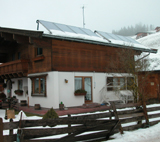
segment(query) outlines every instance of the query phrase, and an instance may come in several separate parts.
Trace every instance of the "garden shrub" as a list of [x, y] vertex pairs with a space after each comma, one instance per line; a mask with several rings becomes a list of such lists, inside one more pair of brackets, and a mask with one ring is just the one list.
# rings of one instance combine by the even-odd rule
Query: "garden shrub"
[[43, 117], [43, 119], [50, 119], [59, 118], [58, 114], [57, 114], [53, 108], [53, 107], [49, 110], [48, 111]]

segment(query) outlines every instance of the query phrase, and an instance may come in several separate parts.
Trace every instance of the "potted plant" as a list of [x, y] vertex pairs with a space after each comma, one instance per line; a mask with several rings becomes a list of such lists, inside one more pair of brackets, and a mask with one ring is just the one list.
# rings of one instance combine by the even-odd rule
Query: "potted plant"
[[64, 105], [62, 101], [61, 102], [59, 105], [59, 109], [61, 110], [64, 110]]
[[23, 95], [23, 90], [15, 90], [14, 93], [18, 95]]
[[75, 94], [75, 96], [83, 95], [87, 95], [85, 94], [88, 92], [83, 89], [80, 89], [76, 90], [74, 94]]

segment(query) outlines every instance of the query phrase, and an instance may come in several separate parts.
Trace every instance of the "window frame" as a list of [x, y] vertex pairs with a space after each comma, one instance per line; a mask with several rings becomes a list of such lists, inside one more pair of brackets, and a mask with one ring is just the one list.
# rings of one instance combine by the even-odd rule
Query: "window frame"
[[[18, 90], [23, 90], [23, 80], [21, 79], [22, 80], [18, 80]], [[22, 84], [21, 83], [22, 88], [20, 88], [20, 81]]]
[[82, 89], [85, 89], [85, 85], [84, 81], [85, 83], [85, 78], [90, 78], [91, 80], [91, 100], [86, 100], [84, 96], [84, 99], [86, 103], [88, 102], [92, 102], [93, 100], [93, 93], [92, 88], [93, 90], [92, 85], [92, 76], [75, 76], [74, 79], [74, 91], [76, 91], [75, 88], [75, 78], [82, 78]]
[[[43, 48], [36, 48], [35, 51], [35, 56], [39, 56], [43, 55]], [[40, 50], [42, 51], [39, 51]], [[40, 52], [42, 53], [39, 53]]]
[[[120, 87], [121, 83], [121, 79], [124, 78], [124, 83], [123, 87], [118, 90], [129, 90], [128, 87], [129, 89], [128, 85], [129, 86], [128, 82], [129, 78], [135, 79], [133, 78], [135, 77], [107, 77], [106, 82], [107, 87], [107, 91], [116, 91], [116, 88]], [[114, 79], [118, 79], [117, 84], [115, 87], [114, 83]]]
[[[31, 92], [31, 96], [45, 97], [47, 97], [47, 89], [46, 91], [47, 86], [46, 88], [47, 84], [46, 80], [47, 78], [46, 79], [47, 75], [42, 75], [44, 76], [36, 76], [30, 77], [31, 81], [31, 90], [32, 88]], [[37, 77], [39, 79], [38, 86], [39, 86], [38, 91], [40, 93], [36, 93], [35, 90], [35, 81]], [[44, 81], [44, 89], [45, 89], [44, 93], [41, 93], [41, 81], [40, 81], [43, 77]]]

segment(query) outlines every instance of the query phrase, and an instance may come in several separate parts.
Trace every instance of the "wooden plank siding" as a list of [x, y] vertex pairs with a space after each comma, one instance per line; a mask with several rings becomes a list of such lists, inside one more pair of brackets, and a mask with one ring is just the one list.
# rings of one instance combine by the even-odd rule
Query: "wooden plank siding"
[[111, 64], [113, 60], [117, 59], [117, 52], [121, 50], [120, 48], [110, 47], [99, 45], [89, 44], [85, 43], [81, 43], [69, 41], [64, 41], [52, 39], [52, 56], [53, 70], [62, 71], [88, 71], [105, 72], [109, 72], [114, 71], [110, 68], [110, 64]]
[[158, 71], [154, 71], [150, 72], [143, 72], [139, 73], [139, 79], [138, 77], [139, 85], [143, 86], [141, 87], [143, 90], [145, 95], [145, 99], [147, 100], [156, 99], [160, 100], [160, 78], [159, 80], [160, 76], [160, 72]]
[[[38, 56], [36, 56], [36, 49], [37, 47], [33, 45], [29, 45], [29, 49], [28, 49], [30, 61], [28, 73], [37, 73], [50, 71], [52, 70], [51, 59], [51, 45], [50, 43], [50, 47], [45, 48], [45, 45], [43, 45], [43, 54]], [[43, 57], [44, 58], [39, 58], [39, 57]]]
[[[118, 54], [122, 49], [123, 48], [111, 47], [102, 45], [98, 45], [89, 43], [85, 43], [73, 41], [61, 40], [50, 38], [40, 37], [42, 38], [28, 37], [23, 37], [22, 40], [19, 36], [14, 35], [13, 38], [18, 39], [17, 43], [20, 39], [20, 43], [15, 44], [12, 50], [11, 51], [7, 51], [7, 62], [11, 62], [12, 60], [12, 55], [15, 54], [15, 60], [18, 60], [18, 53], [19, 51], [21, 55], [21, 59], [27, 59], [29, 60], [28, 67], [28, 74], [52, 71], [73, 71], [94, 72], [92, 71], [99, 72], [124, 72], [120, 64], [118, 58], [119, 60]], [[36, 56], [36, 48], [42, 48], [44, 53], [40, 56]], [[113, 66], [114, 62], [118, 63], [117, 64]], [[27, 44], [26, 40], [30, 42]], [[24, 42], [23, 38], [26, 38]]]

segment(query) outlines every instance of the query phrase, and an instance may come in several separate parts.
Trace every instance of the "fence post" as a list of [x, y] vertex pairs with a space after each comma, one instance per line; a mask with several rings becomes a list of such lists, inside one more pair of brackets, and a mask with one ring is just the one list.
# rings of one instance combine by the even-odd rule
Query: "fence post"
[[143, 110], [146, 122], [146, 125], [149, 126], [149, 120], [147, 112], [146, 104], [145, 99], [143, 94], [142, 97], [142, 102]]
[[[115, 105], [115, 103], [114, 102], [110, 102], [112, 108], [115, 116], [115, 119], [118, 119], [119, 121], [119, 119]], [[120, 126], [119, 130], [122, 135], [123, 133], [123, 129], [121, 125], [121, 124], [120, 122]]]
[[3, 142], [3, 121], [1, 117], [0, 119], [0, 138], [1, 142]]
[[[68, 128], [71, 128], [71, 123], [68, 123]], [[71, 118], [71, 114], [68, 114], [68, 118]], [[68, 133], [69, 136], [71, 133]]]
[[[13, 135], [13, 130], [12, 128], [9, 132], [9, 135]], [[11, 117], [10, 122], [13, 122], [13, 119]]]
[[109, 111], [111, 115], [109, 117], [111, 121], [112, 119], [112, 113], [110, 109]]

